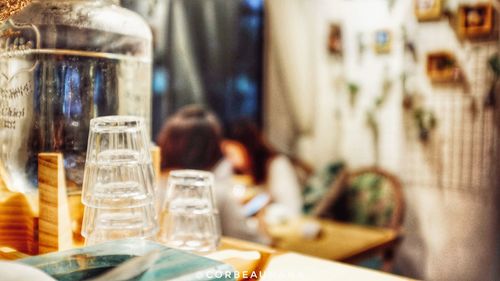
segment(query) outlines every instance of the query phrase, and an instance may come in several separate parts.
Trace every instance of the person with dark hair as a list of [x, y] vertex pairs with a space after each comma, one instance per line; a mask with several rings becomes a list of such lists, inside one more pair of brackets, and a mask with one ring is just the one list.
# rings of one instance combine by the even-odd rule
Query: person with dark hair
[[197, 105], [190, 105], [180, 109], [178, 112], [166, 121], [157, 139], [157, 143], [161, 149], [162, 157], [162, 170], [187, 169], [210, 170], [215, 167], [222, 158], [222, 152], [220, 146], [222, 135], [222, 129], [215, 115], [205, 110], [201, 107]]
[[[228, 134], [227, 139], [241, 144], [246, 150], [243, 157], [232, 157], [230, 154], [228, 157], [235, 167], [238, 172], [250, 175], [257, 186], [262, 186], [271, 196], [274, 203], [286, 209], [289, 215], [296, 216], [301, 214], [303, 205], [300, 184], [291, 161], [284, 155], [279, 153], [274, 149], [267, 142], [258, 128], [252, 121], [244, 119], [236, 122], [232, 125]], [[247, 160], [240, 160], [242, 158]]]
[[[199, 105], [190, 105], [182, 108], [166, 121], [157, 139], [157, 143], [161, 150], [162, 162], [161, 162], [163, 182], [169, 171], [180, 169], [192, 169], [210, 171], [214, 173], [215, 179], [215, 197], [220, 216], [223, 235], [259, 242], [266, 242], [264, 235], [260, 235], [257, 229], [252, 229], [247, 226], [244, 214], [236, 199], [232, 197], [233, 178], [233, 171], [230, 162], [224, 159], [221, 149], [222, 129], [216, 116]], [[159, 186], [166, 187], [165, 182]]]

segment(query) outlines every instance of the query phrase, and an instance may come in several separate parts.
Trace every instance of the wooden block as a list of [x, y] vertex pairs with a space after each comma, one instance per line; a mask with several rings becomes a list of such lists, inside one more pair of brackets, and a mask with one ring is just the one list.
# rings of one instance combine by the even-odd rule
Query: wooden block
[[66, 187], [62, 154], [58, 153], [40, 153], [38, 157], [39, 204], [40, 205], [39, 224], [39, 253], [41, 254], [68, 249], [72, 248], [72, 232]]
[[69, 195], [68, 200], [72, 225], [71, 224], [73, 235], [73, 242], [83, 241], [84, 239], [81, 235], [81, 228], [83, 219], [84, 207], [84, 206], [81, 200], [81, 193], [77, 193]]
[[28, 254], [33, 255], [38, 253], [37, 240], [37, 213], [36, 206], [32, 205], [32, 200], [28, 199], [31, 195], [26, 195], [21, 193], [2, 190], [0, 194], [0, 247], [9, 247], [21, 252]]
[[155, 146], [151, 148], [151, 152], [153, 168], [155, 173], [155, 179], [158, 180], [161, 173], [161, 151], [159, 147], [157, 146]]
[[13, 191], [9, 187], [10, 178], [8, 174], [2, 161], [0, 161], [0, 192], [3, 191]]
[[[276, 255], [280, 255], [279, 251], [269, 247], [251, 242], [228, 237], [223, 237], [219, 246], [215, 254], [229, 250], [232, 255], [220, 260], [232, 265], [239, 273], [246, 272], [250, 274], [254, 272], [258, 273], [265, 270], [271, 258]], [[259, 255], [252, 259], [252, 252], [257, 252]]]
[[0, 250], [0, 260], [15, 260], [23, 258], [29, 257], [29, 255], [27, 255], [16, 250], [17, 249], [6, 247], [1, 247]]

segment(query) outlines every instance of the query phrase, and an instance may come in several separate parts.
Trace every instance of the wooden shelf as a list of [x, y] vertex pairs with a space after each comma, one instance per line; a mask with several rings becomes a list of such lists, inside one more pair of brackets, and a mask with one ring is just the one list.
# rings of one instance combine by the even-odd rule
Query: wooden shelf
[[[81, 227], [81, 217], [84, 213], [80, 195], [73, 195], [68, 198], [64, 169], [63, 155], [59, 153], [39, 153], [38, 158], [38, 194], [25, 194], [13, 191], [6, 184], [7, 174], [0, 162], [0, 229], [0, 247], [8, 247], [29, 255], [34, 255], [69, 249], [84, 242], [79, 234]], [[151, 151], [154, 170], [157, 174], [160, 169], [160, 151], [158, 147], [153, 147]]]

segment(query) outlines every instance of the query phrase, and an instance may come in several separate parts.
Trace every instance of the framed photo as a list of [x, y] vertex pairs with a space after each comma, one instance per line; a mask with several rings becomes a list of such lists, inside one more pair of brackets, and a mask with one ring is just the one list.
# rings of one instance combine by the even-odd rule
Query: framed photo
[[332, 23], [329, 28], [328, 43], [328, 50], [330, 54], [335, 55], [342, 56], [343, 51], [342, 44], [342, 32], [341, 25], [337, 23]]
[[414, 9], [415, 15], [418, 21], [429, 21], [438, 20], [441, 18], [442, 12], [442, 0], [414, 0]]
[[493, 28], [494, 21], [493, 8], [491, 3], [479, 3], [481, 4], [469, 5], [463, 5], [459, 6], [458, 13], [458, 32], [460, 37], [465, 38], [473, 38], [486, 37], [491, 35]]
[[377, 30], [375, 34], [375, 52], [379, 54], [389, 53], [391, 51], [392, 41], [392, 36], [390, 31], [388, 30]]
[[456, 83], [461, 82], [463, 77], [462, 72], [454, 55], [450, 52], [444, 51], [436, 52], [427, 54], [427, 64], [426, 68], [427, 74], [430, 79], [432, 83]]

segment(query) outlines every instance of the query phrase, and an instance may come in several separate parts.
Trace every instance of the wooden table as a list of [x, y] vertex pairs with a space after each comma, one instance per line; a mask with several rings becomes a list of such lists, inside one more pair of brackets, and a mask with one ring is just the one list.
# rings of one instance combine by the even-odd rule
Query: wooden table
[[[277, 281], [330, 280], [363, 281], [367, 280], [374, 281], [399, 281], [412, 280], [407, 278], [354, 266], [312, 257], [292, 252], [282, 251], [256, 244], [231, 238], [223, 238], [219, 251], [208, 256], [230, 264], [238, 271], [250, 274], [252, 272], [261, 273], [261, 278], [257, 280], [268, 281]], [[261, 255], [261, 260], [251, 263], [251, 254], [244, 258], [245, 253], [252, 253], [258, 251]], [[230, 251], [224, 258], [219, 259], [224, 251]]]
[[329, 261], [312, 257], [294, 253], [285, 253], [271, 258], [260, 281], [292, 281], [315, 280], [360, 281], [396, 281], [411, 280], [411, 279], [394, 275], [337, 262]]
[[[207, 255], [207, 257], [222, 261], [231, 265], [239, 272], [242, 278], [246, 273], [249, 277], [254, 272], [261, 277], [257, 280], [268, 281], [272, 281], [335, 280], [350, 280], [390, 281], [405, 281], [410, 279], [341, 263], [329, 261], [289, 252], [282, 251], [253, 243], [236, 239], [224, 237], [217, 252]], [[27, 256], [14, 250], [0, 247], [0, 259], [14, 260]]]
[[[300, 218], [281, 225], [275, 225], [270, 227], [270, 233], [275, 240], [274, 246], [279, 249], [296, 252], [321, 258], [331, 260], [347, 262], [353, 262], [369, 256], [393, 246], [397, 243], [400, 237], [399, 233], [390, 229], [369, 227], [313, 218]], [[318, 238], [314, 239], [306, 239], [302, 233], [305, 224], [310, 223], [318, 223], [321, 227], [321, 232]]]

